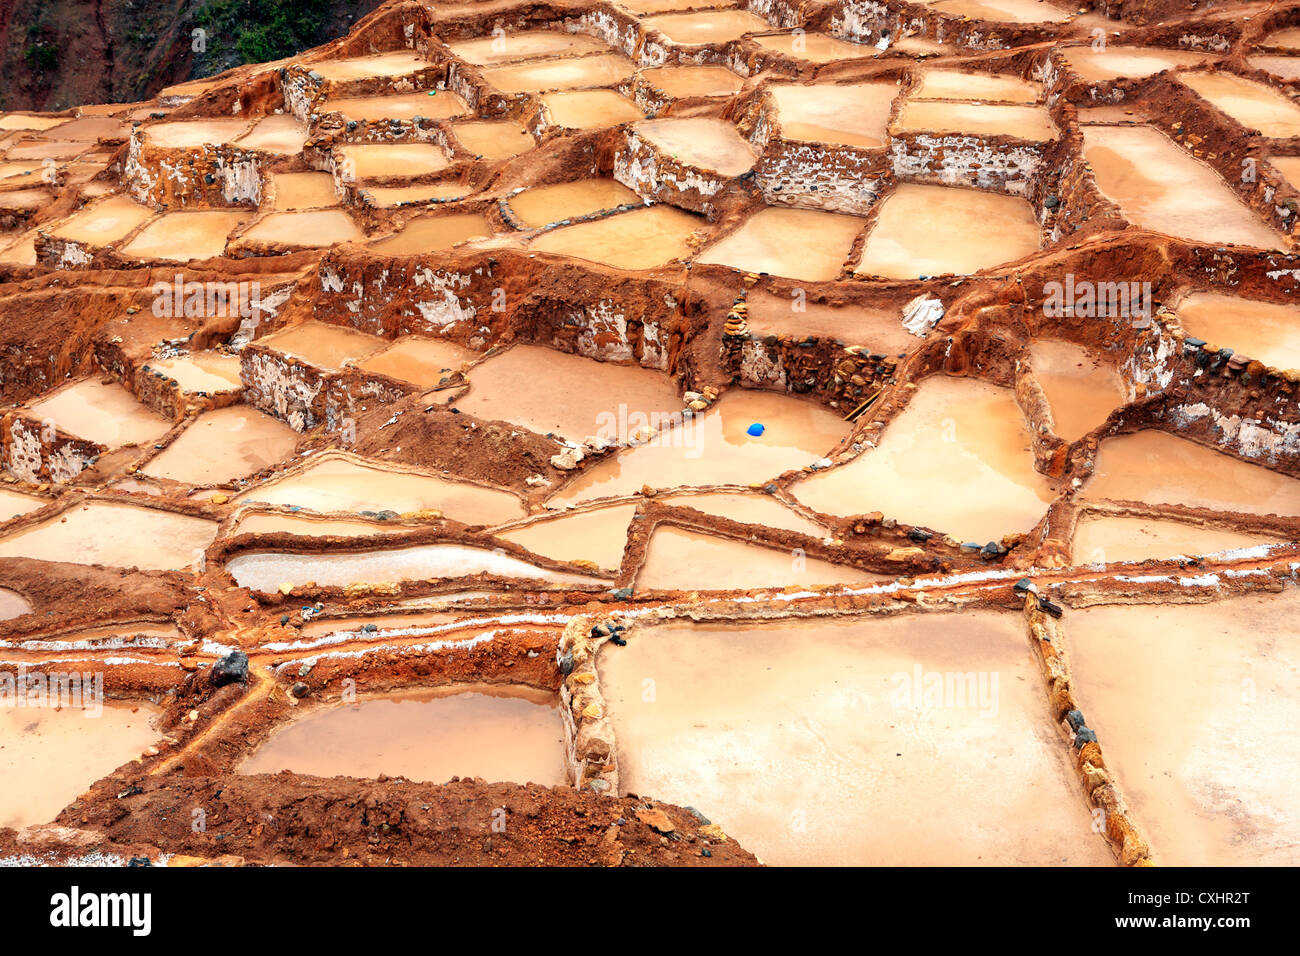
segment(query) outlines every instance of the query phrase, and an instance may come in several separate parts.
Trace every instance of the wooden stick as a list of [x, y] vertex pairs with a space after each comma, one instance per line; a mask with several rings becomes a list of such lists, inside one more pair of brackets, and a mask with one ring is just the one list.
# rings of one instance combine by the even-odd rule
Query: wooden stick
[[864, 401], [846, 416], [843, 420], [853, 422], [870, 405], [882, 394], [884, 389], [882, 388]]

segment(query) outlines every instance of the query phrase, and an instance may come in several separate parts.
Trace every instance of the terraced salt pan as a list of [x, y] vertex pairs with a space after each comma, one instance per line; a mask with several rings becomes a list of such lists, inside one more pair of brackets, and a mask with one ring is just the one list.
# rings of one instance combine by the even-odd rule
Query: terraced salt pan
[[180, 631], [174, 624], [139, 620], [135, 620], [44, 635], [39, 640], [69, 644], [88, 642], [124, 642], [139, 638], [152, 638], [165, 643], [180, 642], [183, 636]]
[[101, 246], [116, 242], [153, 217], [153, 211], [120, 194], [88, 205], [50, 232], [54, 236], [94, 246]]
[[1278, 78], [1289, 81], [1300, 80], [1300, 57], [1292, 56], [1281, 56], [1262, 55], [1247, 57], [1247, 63], [1253, 68], [1265, 71]]
[[1067, 47], [1062, 51], [1067, 63], [1087, 83], [1100, 83], [1124, 77], [1133, 78], [1144, 78], [1166, 70], [1199, 65], [1210, 59], [1205, 54], [1188, 51], [1139, 47], [1109, 46], [1102, 50], [1094, 50], [1089, 46]]
[[842, 59], [872, 57], [878, 54], [872, 46], [847, 42], [819, 32], [806, 31], [799, 33], [783, 33], [755, 36], [750, 38], [763, 48], [814, 63], [827, 63]]
[[343, 209], [334, 208], [305, 211], [293, 211], [273, 213], [255, 224], [238, 238], [241, 245], [252, 242], [277, 244], [298, 248], [313, 248], [362, 241], [366, 238], [365, 233]]
[[726, 121], [705, 117], [671, 118], [646, 120], [636, 124], [634, 129], [643, 138], [684, 165], [716, 172], [725, 177], [736, 177], [750, 170], [758, 158], [751, 144], [740, 136], [734, 125]]
[[1136, 115], [1135, 111], [1122, 104], [1080, 108], [1076, 114], [1079, 125], [1117, 125], [1141, 122], [1143, 118]]
[[491, 236], [493, 232], [492, 223], [480, 213], [420, 216], [412, 219], [395, 235], [370, 243], [369, 248], [373, 253], [385, 255], [415, 255], [447, 249], [462, 242]]
[[1011, 23], [1023, 23], [1062, 22], [1072, 17], [1072, 12], [1052, 5], [1044, 0], [937, 0], [923, 0], [934, 10], [971, 18]]
[[308, 537], [339, 536], [347, 537], [379, 535], [395, 531], [396, 527], [385, 522], [311, 517], [269, 512], [255, 512], [245, 515], [238, 522], [231, 535], [284, 533]]
[[5, 263], [21, 265], [36, 265], [37, 261], [35, 249], [35, 230], [7, 246], [0, 247], [0, 263]]
[[[186, 102], [211, 90], [216, 88], [220, 85], [220, 81], [188, 81], [165, 87], [158, 94], [159, 100], [183, 98], [181, 102]], [[101, 109], [119, 113], [123, 104], [97, 104], [82, 107], [82, 111]]]
[[291, 456], [301, 436], [281, 421], [248, 406], [234, 405], [205, 412], [196, 418], [174, 442], [140, 470], [146, 475], [178, 481], [193, 485], [209, 485], [222, 484], [262, 470]]
[[48, 499], [18, 493], [4, 488], [0, 488], [0, 522], [8, 521], [18, 516], [32, 512], [50, 503]]
[[1300, 744], [1293, 730], [1300, 715], [1300, 661], [1293, 624], [1298, 610], [1296, 590], [1290, 587], [1280, 594], [1193, 605], [1095, 607], [1075, 612], [1067, 628], [1072, 670], [1071, 686], [1087, 720], [1105, 751], [1106, 763], [1149, 844], [1156, 865], [1213, 866], [1295, 865], [1300, 859], [1300, 818], [1295, 767], [1300, 759]]
[[86, 167], [93, 167], [102, 171], [113, 158], [114, 154], [113, 148], [96, 143], [96, 147], [77, 156], [76, 162], [69, 164], [68, 169]]
[[344, 458], [330, 457], [313, 462], [303, 471], [248, 491], [238, 497], [237, 501], [261, 501], [269, 504], [296, 506], [322, 513], [390, 510], [400, 513], [437, 509], [449, 517], [469, 524], [498, 525], [524, 516], [524, 510], [517, 497], [507, 492], [415, 473], [391, 470], [365, 465]]
[[1036, 141], [1054, 141], [1059, 134], [1047, 111], [1044, 107], [982, 103], [956, 103], [921, 100], [906, 101], [893, 125], [894, 132], [912, 132], [919, 131], [978, 136], [1003, 136]]
[[151, 145], [164, 148], [183, 148], [190, 149], [212, 144], [235, 142], [249, 127], [249, 121], [245, 119], [204, 119], [155, 123], [146, 127], [144, 131], [145, 141]]
[[367, 187], [365, 193], [375, 205], [381, 208], [388, 208], [407, 203], [421, 203], [431, 201], [445, 201], [463, 198], [470, 192], [470, 188], [458, 183], [447, 183], [417, 184], [409, 186], [383, 187]]
[[1084, 489], [1087, 498], [1166, 503], [1244, 513], [1293, 515], [1300, 514], [1300, 481], [1162, 431], [1145, 430], [1104, 440], [1099, 446], [1094, 475]]
[[869, 233], [855, 273], [903, 279], [948, 274], [963, 275], [982, 271], [1037, 253], [1041, 233], [1031, 205], [1021, 198], [968, 189], [901, 182], [883, 201], [876, 222]]
[[188, 569], [215, 536], [218, 526], [216, 522], [174, 513], [122, 504], [94, 502], [69, 509], [58, 517], [33, 528], [0, 540], [0, 557], [27, 557], [40, 560], [139, 568], [146, 570]]
[[362, 57], [314, 62], [308, 68], [331, 81], [346, 81], [365, 78], [402, 76], [435, 65], [410, 52], [398, 51]]
[[836, 306], [790, 295], [778, 295], [755, 288], [748, 295], [747, 325], [753, 334], [799, 334], [838, 339], [848, 344], [867, 345], [876, 352], [895, 355], [908, 352], [922, 341], [906, 331], [901, 322], [899, 311], [877, 306]]
[[1295, 306], [1249, 299], [1217, 293], [1196, 292], [1188, 296], [1179, 303], [1177, 310], [1179, 324], [1192, 336], [1233, 348], [1236, 352], [1272, 367], [1283, 369], [1300, 368], [1300, 310]]
[[234, 143], [240, 147], [285, 155], [300, 154], [307, 138], [307, 128], [290, 114], [268, 116], [260, 121], [246, 134]]
[[973, 612], [726, 628], [676, 624], [633, 631], [626, 647], [604, 646], [598, 657], [601, 686], [615, 729], [621, 790], [697, 807], [769, 865], [1114, 865], [1104, 839], [1092, 830], [1088, 809], [1061, 740], [1052, 725], [1038, 671], [1025, 651], [1024, 623], [1019, 615]]
[[52, 193], [45, 189], [19, 189], [0, 193], [0, 208], [6, 209], [25, 210], [37, 209], [50, 203], [52, 199]]
[[93, 179], [105, 170], [106, 164], [98, 160], [91, 162], [76, 162], [68, 164], [63, 168], [64, 176], [64, 185], [74, 185], [82, 187], [82, 194], [87, 199], [97, 198], [106, 195], [111, 192], [113, 187], [109, 181], [92, 182]]
[[660, 267], [672, 261], [689, 259], [693, 251], [690, 239], [695, 232], [708, 226], [702, 218], [667, 205], [658, 204], [548, 231], [532, 240], [529, 247], [534, 251], [585, 259], [606, 264], [618, 269], [635, 271]]
[[0, 181], [22, 177], [39, 175], [45, 169], [41, 163], [26, 163], [0, 162]]
[[[87, 707], [21, 706], [0, 706], [0, 773], [6, 784], [0, 791], [0, 827], [21, 828], [51, 822], [63, 808], [116, 768], [140, 756], [161, 736], [153, 725], [161, 710], [149, 704], [108, 702], [97, 696]], [[88, 673], [83, 679], [88, 696], [95, 696], [93, 677]]]
[[1028, 531], [1043, 517], [1054, 495], [1046, 478], [1035, 471], [1028, 430], [1012, 392], [975, 379], [935, 375], [923, 381], [904, 410], [889, 423], [877, 447], [840, 466], [800, 481], [791, 490], [797, 499], [815, 511], [837, 516], [881, 511], [887, 518], [926, 527], [977, 543], [996, 541], [1009, 534]]
[[654, 14], [690, 9], [695, 10], [710, 9], [731, 6], [735, 0], [616, 0], [617, 6], [627, 10], [637, 16], [646, 16]]
[[894, 83], [878, 82], [840, 85], [824, 84], [804, 86], [790, 84], [771, 85], [769, 93], [775, 103], [782, 139], [818, 142], [835, 145], [869, 148], [884, 147], [888, 136], [887, 125], [893, 101], [899, 90]]
[[1030, 365], [1049, 402], [1053, 416], [1055, 434], [1067, 441], [1075, 441], [1105, 421], [1110, 412], [1123, 403], [1125, 397], [1122, 383], [1112, 360], [1069, 342], [1051, 339], [1040, 339], [1030, 345]]
[[[605, 496], [636, 493], [645, 485], [662, 489], [723, 484], [747, 484], [766, 481], [790, 469], [803, 467], [828, 453], [845, 435], [849, 427], [836, 415], [813, 402], [771, 392], [734, 389], [724, 394], [715, 405], [687, 424], [662, 431], [655, 440], [595, 464], [550, 499], [552, 503], [574, 502]], [[746, 433], [752, 423], [764, 423], [765, 433], [757, 438]]]
[[1178, 556], [1192, 557], [1241, 548], [1254, 547], [1271, 540], [1263, 536], [1241, 533], [1163, 519], [1103, 515], [1083, 516], [1077, 524], [1072, 544], [1073, 563], [1078, 564], [1141, 561], [1152, 559], [1162, 560]]
[[626, 205], [642, 204], [642, 199], [634, 192], [612, 178], [595, 177], [572, 182], [531, 188], [509, 197], [507, 204], [513, 216], [528, 228], [537, 229], [566, 218], [577, 218]]
[[1257, 130], [1265, 136], [1275, 138], [1288, 138], [1300, 136], [1300, 106], [1270, 87], [1229, 73], [1187, 72], [1178, 74], [1178, 79], [1204, 99], [1249, 130]]
[[583, 34], [548, 30], [527, 30], [452, 42], [447, 45], [456, 57], [476, 65], [488, 65], [519, 60], [563, 55], [578, 56], [609, 51], [608, 46], [594, 37]]
[[472, 114], [473, 111], [459, 94], [446, 90], [434, 92], [432, 96], [425, 92], [374, 96], [329, 98], [316, 107], [318, 113], [339, 112], [349, 120], [364, 121], [375, 121], [388, 119], [413, 120], [417, 117], [430, 120], [449, 119]]
[[227, 561], [227, 569], [239, 586], [269, 593], [275, 592], [284, 582], [299, 586], [314, 582], [318, 586], [346, 587], [352, 585], [454, 578], [485, 573], [500, 577], [525, 579], [564, 584], [599, 584], [598, 579], [546, 570], [500, 552], [449, 544], [448, 543], [354, 553], [304, 554], [264, 552], [242, 554]]
[[919, 88], [910, 94], [910, 100], [927, 100], [942, 99], [1031, 104], [1036, 103], [1041, 96], [1042, 90], [1041, 86], [1017, 77], [999, 74], [971, 73], [954, 70], [931, 69], [921, 73]]
[[9, 620], [31, 612], [32, 606], [20, 593], [0, 587], [0, 620]]
[[432, 143], [349, 144], [336, 151], [336, 156], [340, 156], [345, 179], [382, 179], [412, 177], [439, 172], [449, 167], [450, 161], [442, 147]]
[[439, 593], [415, 598], [403, 599], [396, 602], [391, 606], [405, 608], [426, 608], [430, 607], [445, 608], [452, 608], [456, 605], [495, 597], [508, 591], [508, 586], [504, 591], [498, 586], [493, 590], [462, 590]]
[[124, 256], [140, 259], [155, 259], [180, 262], [213, 258], [223, 255], [229, 235], [249, 220], [249, 213], [215, 210], [167, 213], [152, 222], [120, 250]]
[[[315, 618], [304, 623], [299, 632], [302, 637], [309, 638], [333, 634], [356, 632], [365, 633], [364, 628], [369, 625], [376, 629], [368, 633], [431, 627], [452, 622], [457, 616], [449, 613], [399, 614], [351, 616], [332, 618]], [[471, 621], [471, 635], [473, 626]]]
[[1214, 244], [1236, 243], [1274, 250], [1282, 245], [1281, 238], [1240, 201], [1211, 168], [1199, 162], [1157, 130], [1150, 127], [1095, 126], [1083, 128], [1084, 157], [1091, 163], [1097, 186], [1105, 196], [1118, 204], [1126, 218], [1138, 226], [1194, 241]]
[[603, 569], [617, 569], [621, 565], [628, 532], [628, 526], [637, 507], [632, 504], [597, 509], [532, 523], [516, 529], [500, 532], [497, 536], [507, 541], [518, 544], [537, 554], [563, 561], [589, 561]]
[[189, 394], [202, 393], [214, 395], [240, 390], [242, 386], [240, 375], [240, 356], [213, 351], [203, 351], [165, 359], [151, 359], [148, 363], [149, 370], [155, 370], [176, 382], [182, 392]]
[[823, 539], [827, 533], [827, 528], [803, 517], [774, 498], [764, 494], [719, 492], [721, 493], [687, 494], [659, 496], [657, 500], [669, 505], [685, 507], [739, 522], [789, 530]]
[[49, 138], [64, 141], [84, 142], [93, 144], [103, 141], [122, 141], [129, 137], [132, 129], [131, 125], [126, 121], [109, 117], [92, 117], [86, 116], [62, 123], [47, 134]]
[[[585, 437], [602, 435], [612, 441], [619, 440], [619, 421], [630, 421], [639, 415], [664, 417], [681, 411], [683, 403], [672, 380], [661, 373], [631, 365], [609, 364], [539, 346], [520, 344], [489, 358], [472, 370], [470, 391], [456, 400], [456, 408], [482, 419], [506, 421], [542, 434], [555, 433], [580, 443]], [[528, 389], [519, 389], [519, 382], [529, 381]]]
[[1300, 52], [1300, 27], [1289, 27], [1273, 32], [1263, 40], [1261, 45], [1292, 50]]
[[40, 131], [52, 128], [68, 121], [66, 117], [37, 116], [18, 113], [7, 113], [0, 117], [0, 130], [23, 130]]
[[346, 327], [311, 320], [277, 332], [258, 340], [258, 344], [280, 353], [300, 359], [324, 370], [336, 370], [351, 362], [356, 362], [387, 346], [387, 340]]
[[511, 94], [599, 87], [619, 84], [628, 79], [637, 68], [632, 61], [618, 54], [607, 53], [579, 58], [548, 60], [483, 70], [483, 79], [491, 86], [504, 93]]
[[700, 66], [670, 66], [641, 70], [640, 78], [673, 99], [696, 97], [707, 97], [732, 95], [741, 89], [744, 79], [725, 67], [704, 65]]
[[640, 21], [647, 32], [654, 30], [661, 32], [672, 44], [685, 45], [718, 44], [735, 40], [748, 33], [771, 31], [771, 25], [765, 20], [746, 11], [734, 10], [693, 13], [671, 13], [648, 17]]
[[562, 128], [579, 130], [603, 128], [644, 119], [645, 114], [633, 101], [611, 90], [591, 90], [559, 92], [545, 95], [541, 99], [550, 124]]
[[479, 354], [447, 340], [417, 336], [406, 336], [357, 365], [360, 369], [382, 374], [427, 388], [435, 388], [446, 377], [466, 364], [478, 358]]
[[13, 146], [7, 150], [6, 157], [11, 160], [71, 160], [86, 152], [89, 145], [83, 142], [30, 140]]
[[163, 436], [172, 427], [171, 423], [140, 403], [118, 383], [104, 384], [97, 379], [85, 379], [64, 388], [29, 406], [31, 415], [43, 422], [52, 423], [57, 429], [112, 449], [132, 443], [143, 444], [152, 442]]
[[653, 532], [644, 564], [637, 574], [636, 583], [639, 589], [682, 590], [711, 590], [829, 586], [837, 584], [854, 585], [883, 582], [890, 578], [808, 557], [801, 552], [769, 548], [671, 526], [662, 525]]
[[814, 210], [772, 207], [765, 207], [750, 217], [738, 228], [701, 253], [696, 262], [728, 265], [745, 272], [754, 271], [810, 281], [829, 281], [838, 277], [845, 265], [855, 239], [865, 227], [867, 221], [856, 217]]
[[471, 152], [490, 160], [504, 160], [534, 149], [536, 143], [526, 128], [514, 120], [477, 120], [452, 123], [452, 131], [461, 144]]
[[318, 709], [279, 730], [238, 768], [241, 774], [274, 773], [283, 770], [323, 777], [348, 776], [370, 779], [381, 775], [442, 784], [454, 776], [557, 786], [569, 784], [563, 729], [554, 694], [518, 687], [463, 685], [362, 700], [359, 704]]

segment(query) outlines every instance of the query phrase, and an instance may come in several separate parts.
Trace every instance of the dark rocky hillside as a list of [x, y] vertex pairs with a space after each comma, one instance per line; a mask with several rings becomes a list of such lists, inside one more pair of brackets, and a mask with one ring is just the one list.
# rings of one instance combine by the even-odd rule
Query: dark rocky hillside
[[58, 110], [82, 104], [147, 99], [167, 85], [214, 74], [237, 64], [286, 57], [346, 33], [351, 24], [378, 6], [380, 0], [0, 0], [0, 109]]

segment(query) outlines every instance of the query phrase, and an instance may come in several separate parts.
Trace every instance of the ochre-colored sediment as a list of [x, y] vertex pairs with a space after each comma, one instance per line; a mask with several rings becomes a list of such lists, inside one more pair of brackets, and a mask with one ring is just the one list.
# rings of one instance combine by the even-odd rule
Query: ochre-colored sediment
[[[0, 690], [78, 674], [98, 680], [134, 756], [99, 780], [33, 773], [7, 804], [0, 858], [32, 863], [431, 865], [745, 865], [775, 863], [1295, 863], [1295, 779], [1221, 694], [1202, 725], [1162, 714], [1160, 747], [1127, 736], [1143, 715], [1118, 697], [1083, 609], [1172, 604], [1207, 621], [1194, 647], [1213, 662], [1246, 630], [1259, 718], [1286, 727], [1297, 687], [1290, 655], [1260, 623], [1288, 613], [1300, 563], [1300, 370], [1291, 367], [1300, 265], [1294, 79], [1274, 60], [1300, 28], [1300, 10], [1255, 5], [1249, 18], [1169, 0], [1103, 16], [1025, 2], [758, 4], [747, 10], [597, 2], [424, 4], [391, 0], [334, 42], [278, 64], [244, 66], [139, 103], [0, 117]], [[524, 700], [557, 761], [476, 778], [465, 749], [383, 755], [359, 725], [312, 769], [269, 772], [299, 733], [371, 701], [463, 699], [465, 693]], [[884, 750], [892, 782], [836, 826], [873, 828], [836, 841], [804, 798], [850, 754]], [[926, 754], [937, 753], [971, 799], [1015, 808], [970, 840]], [[34, 721], [14, 766], [93, 741], [97, 728]], [[724, 694], [725, 658], [751, 646], [784, 667]], [[785, 761], [744, 813], [722, 769]], [[800, 731], [826, 716], [843, 749], [794, 761]], [[1151, 688], [1188, 670], [1153, 647], [1134, 657]], [[816, 622], [869, 648], [789, 650]], [[509, 739], [504, 706], [456, 742]], [[973, 713], [953, 689], [999, 686], [1007, 693]], [[1199, 832], [1232, 837], [1187, 854], [1176, 841]], [[1138, 769], [1149, 756], [1168, 772], [1154, 783]], [[933, 811], [890, 828], [909, 804]], [[1204, 823], [1229, 802], [1231, 827]]]

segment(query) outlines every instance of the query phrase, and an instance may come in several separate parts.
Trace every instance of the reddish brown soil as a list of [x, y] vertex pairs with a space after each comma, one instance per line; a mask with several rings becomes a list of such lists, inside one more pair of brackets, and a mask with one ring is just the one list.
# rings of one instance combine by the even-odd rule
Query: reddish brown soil
[[[613, 798], [568, 789], [457, 779], [440, 786], [387, 779], [311, 778], [287, 773], [271, 776], [184, 777], [177, 773], [165, 778], [110, 777], [100, 783], [88, 801], [71, 804], [57, 821], [65, 826], [89, 828], [104, 835], [106, 846], [153, 844], [173, 853], [205, 858], [232, 854], [251, 864], [446, 866], [754, 866], [757, 860], [732, 840], [702, 830], [701, 820], [685, 809], [629, 796]], [[191, 824], [195, 807], [206, 812], [206, 832], [194, 833]], [[13, 831], [0, 831], [0, 855], [4, 854]], [[132, 794], [113, 800], [94, 799], [115, 790]]]

